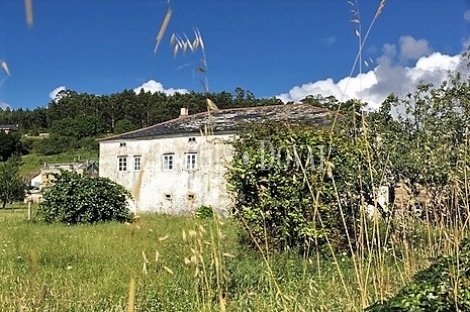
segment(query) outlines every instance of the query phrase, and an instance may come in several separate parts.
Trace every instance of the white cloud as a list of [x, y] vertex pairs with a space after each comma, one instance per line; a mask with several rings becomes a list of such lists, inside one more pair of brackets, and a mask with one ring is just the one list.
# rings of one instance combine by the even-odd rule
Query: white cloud
[[[396, 53], [396, 46], [392, 44], [384, 44], [382, 56], [377, 59], [377, 67], [365, 73], [356, 76], [344, 78], [336, 82], [330, 78], [293, 87], [286, 93], [276, 96], [285, 102], [290, 101], [298, 102], [309, 95], [335, 96], [339, 100], [344, 101], [354, 98], [367, 102], [371, 108], [377, 108], [389, 94], [393, 93], [401, 97], [415, 90], [416, 85], [421, 82], [430, 83], [438, 85], [447, 78], [448, 70], [454, 70], [460, 65], [461, 55], [450, 56], [437, 52], [431, 53], [427, 41], [417, 40], [403, 36], [400, 40], [400, 52]], [[399, 62], [404, 56], [409, 60], [416, 57], [416, 62], [408, 67]]]
[[151, 92], [152, 94], [156, 92], [162, 92], [166, 94], [167, 95], [172, 95], [177, 92], [180, 93], [188, 93], [188, 90], [184, 89], [175, 89], [173, 88], [165, 89], [161, 83], [154, 80], [149, 80], [138, 87], [134, 89], [134, 92], [138, 94], [140, 93], [142, 88], [145, 92]]
[[59, 93], [66, 90], [66, 87], [64, 86], [60, 86], [56, 88], [49, 93], [49, 97], [56, 102], [60, 100], [61, 96], [59, 96]]
[[417, 40], [410, 36], [403, 36], [399, 38], [400, 48], [400, 57], [402, 61], [415, 60], [419, 59], [420, 57], [429, 55], [431, 52], [428, 41], [424, 39]]
[[8, 103], [4, 102], [0, 102], [0, 110], [5, 110], [9, 108], [11, 109], [11, 107]]
[[464, 14], [464, 18], [466, 22], [470, 23], [470, 10], [466, 10]]

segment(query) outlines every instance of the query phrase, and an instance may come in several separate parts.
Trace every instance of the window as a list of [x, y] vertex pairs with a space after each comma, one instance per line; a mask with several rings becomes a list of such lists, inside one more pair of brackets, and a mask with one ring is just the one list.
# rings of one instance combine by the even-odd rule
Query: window
[[172, 200], [172, 195], [170, 194], [166, 194], [164, 195], [166, 200]]
[[190, 201], [194, 201], [195, 199], [195, 195], [193, 194], [188, 194], [187, 196], [187, 200]]
[[122, 156], [118, 157], [118, 170], [121, 171], [126, 171], [127, 169], [127, 157], [125, 156]]
[[174, 154], [164, 154], [163, 157], [163, 169], [166, 170], [173, 170], [174, 168]]
[[196, 168], [196, 158], [197, 154], [195, 153], [186, 153], [186, 169], [189, 170], [195, 170]]
[[134, 156], [134, 171], [140, 171], [141, 167], [141, 156]]
[[125, 147], [126, 145], [126, 143], [124, 142], [120, 142], [120, 147]]
[[196, 138], [194, 137], [190, 137], [188, 140], [188, 142], [196, 142]]

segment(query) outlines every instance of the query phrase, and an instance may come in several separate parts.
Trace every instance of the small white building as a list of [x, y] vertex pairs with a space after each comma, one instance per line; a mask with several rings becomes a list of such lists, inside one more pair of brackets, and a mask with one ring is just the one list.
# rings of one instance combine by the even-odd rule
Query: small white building
[[232, 147], [228, 143], [246, 123], [255, 122], [259, 123], [268, 120], [293, 123], [307, 123], [313, 125], [321, 125], [328, 124], [330, 111], [307, 104], [294, 104], [288, 105], [263, 106], [246, 108], [227, 109], [188, 115], [187, 109], [181, 109], [181, 114], [179, 118], [134, 131], [100, 139], [99, 176], [108, 178], [122, 185], [130, 191], [135, 201], [136, 211], [148, 211], [172, 214], [191, 213], [201, 206], [211, 206], [222, 213], [228, 212], [232, 203], [225, 177], [227, 170], [226, 165], [232, 158]]
[[50, 164], [44, 163], [39, 172], [37, 173], [31, 178], [30, 183], [31, 187], [34, 187], [42, 191], [51, 185], [55, 179], [54, 175], [59, 173], [62, 171], [73, 171], [79, 174], [87, 173], [93, 176], [98, 176], [98, 166], [96, 162], [86, 161], [79, 161], [77, 162], [62, 163], [58, 163]]

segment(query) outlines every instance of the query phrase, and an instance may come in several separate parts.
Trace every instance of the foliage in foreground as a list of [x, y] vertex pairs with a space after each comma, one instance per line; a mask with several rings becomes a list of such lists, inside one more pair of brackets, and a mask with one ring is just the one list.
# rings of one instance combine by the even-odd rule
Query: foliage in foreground
[[[377, 288], [387, 293], [395, 293], [409, 277], [405, 267], [413, 266], [419, 269], [426, 265], [429, 250], [410, 241], [411, 256], [398, 261], [391, 253], [385, 253], [383, 258], [356, 258], [366, 265], [371, 265], [374, 277], [364, 282], [365, 289], [359, 290], [353, 262], [349, 257], [337, 253], [337, 263], [326, 257], [311, 257], [308, 261], [294, 253], [275, 253], [267, 258], [239, 244], [237, 234], [240, 230], [239, 224], [230, 218], [222, 220], [223, 224], [215, 222], [216, 218], [202, 220], [177, 216], [155, 215], [143, 215], [130, 224], [113, 222], [90, 225], [69, 226], [59, 223], [27, 222], [26, 205], [23, 209], [0, 211], [0, 264], [0, 311], [11, 311], [126, 311], [129, 295], [130, 277], [135, 278], [135, 311], [221, 311], [219, 296], [221, 292], [227, 311], [360, 311], [370, 302], [361, 302], [361, 292], [378, 299]], [[345, 280], [344, 285], [340, 284], [342, 274]], [[422, 234], [421, 238], [427, 242], [427, 236]]]
[[467, 238], [462, 241], [456, 253], [452, 255], [438, 257], [434, 263], [429, 268], [419, 272], [415, 276], [412, 282], [403, 288], [397, 295], [382, 303], [376, 303], [364, 311], [373, 312], [394, 311], [398, 312], [427, 311], [470, 311], [470, 240]]
[[353, 142], [347, 140], [331, 139], [327, 131], [306, 126], [293, 126], [267, 124], [260, 126], [254, 126], [240, 136], [234, 144], [235, 152], [229, 177], [229, 183], [236, 192], [234, 214], [246, 227], [250, 243], [255, 246], [269, 245], [271, 249], [281, 251], [294, 248], [311, 248], [328, 244], [338, 247], [350, 247], [358, 236], [354, 234], [358, 229], [357, 218], [360, 214], [360, 207], [373, 185], [370, 180], [370, 176], [365, 170], [365, 158], [359, 141]]
[[129, 192], [119, 185], [106, 178], [100, 177], [93, 177], [65, 171], [56, 176], [56, 180], [49, 190], [44, 194], [44, 201], [39, 205], [38, 213], [45, 222], [52, 222], [56, 221], [69, 224], [92, 223], [107, 221], [115, 221], [124, 222], [129, 220], [130, 216], [128, 205]]

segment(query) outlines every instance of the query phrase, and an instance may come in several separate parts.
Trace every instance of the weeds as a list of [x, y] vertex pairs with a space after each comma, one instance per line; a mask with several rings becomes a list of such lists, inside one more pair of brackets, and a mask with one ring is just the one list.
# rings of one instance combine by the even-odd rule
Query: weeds
[[[230, 219], [195, 220], [182, 217], [143, 215], [135, 222], [129, 225], [115, 223], [90, 226], [49, 225], [27, 222], [26, 209], [0, 211], [2, 226], [0, 233], [0, 275], [4, 277], [0, 282], [0, 299], [2, 311], [68, 310], [74, 307], [74, 311], [120, 311], [128, 309], [134, 292], [134, 311], [179, 311], [183, 309], [195, 311], [237, 311], [241, 310], [298, 311], [361, 311], [364, 298], [368, 304], [377, 299], [389, 297], [410, 281], [414, 273], [430, 264], [428, 258], [451, 249], [453, 232], [428, 229], [422, 223], [412, 224], [406, 240], [383, 247], [380, 258], [373, 249], [354, 259], [347, 254], [315, 254], [307, 258], [294, 253], [257, 252], [239, 244], [238, 235], [242, 226]], [[365, 268], [357, 279], [357, 266]], [[135, 280], [135, 287], [130, 284], [129, 275]]]

